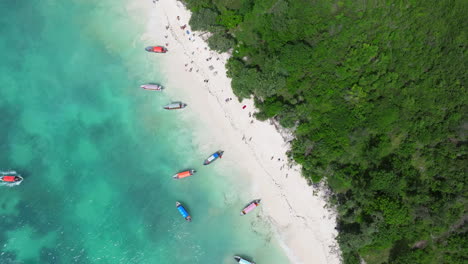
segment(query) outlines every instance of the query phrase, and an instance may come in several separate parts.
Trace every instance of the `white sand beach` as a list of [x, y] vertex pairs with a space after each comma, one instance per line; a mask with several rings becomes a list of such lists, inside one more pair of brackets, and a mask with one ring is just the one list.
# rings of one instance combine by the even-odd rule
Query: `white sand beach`
[[[242, 166], [248, 173], [247, 177], [251, 187], [252, 198], [262, 198], [262, 216], [270, 222], [291, 263], [339, 263], [340, 259], [335, 237], [337, 233], [334, 213], [327, 207], [321, 193], [313, 189], [300, 174], [300, 168], [295, 165], [289, 165], [285, 154], [289, 147], [287, 141], [270, 122], [261, 122], [253, 119], [254, 108], [253, 100], [238, 101], [230, 87], [230, 80], [226, 75], [225, 65], [229, 54], [218, 54], [210, 50], [202, 39], [208, 35], [201, 32], [192, 32], [188, 23], [190, 15], [181, 2], [173, 0], [148, 0], [129, 3], [127, 10], [132, 16], [138, 11], [144, 17], [148, 17], [147, 31], [140, 39], [149, 45], [167, 45], [169, 52], [161, 56], [164, 76], [168, 78], [165, 87], [177, 87], [177, 92], [168, 88], [165, 92], [172, 94], [184, 94], [184, 102], [188, 103], [191, 114], [198, 116], [201, 124], [210, 128], [209, 134], [222, 135], [217, 140], [226, 152], [226, 159], [234, 160]], [[208, 135], [200, 135], [200, 140], [208, 140]], [[180, 28], [186, 24], [185, 30]], [[227, 97], [233, 99], [226, 102]]]

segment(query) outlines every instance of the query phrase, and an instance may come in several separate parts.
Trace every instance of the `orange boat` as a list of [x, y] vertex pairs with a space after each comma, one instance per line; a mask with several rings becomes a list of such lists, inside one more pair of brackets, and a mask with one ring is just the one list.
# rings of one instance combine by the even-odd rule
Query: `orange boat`
[[196, 173], [196, 170], [192, 170], [194, 169], [190, 170], [189, 170], [181, 172], [178, 173], [173, 176], [174, 179], [180, 179], [185, 178], [191, 176]]

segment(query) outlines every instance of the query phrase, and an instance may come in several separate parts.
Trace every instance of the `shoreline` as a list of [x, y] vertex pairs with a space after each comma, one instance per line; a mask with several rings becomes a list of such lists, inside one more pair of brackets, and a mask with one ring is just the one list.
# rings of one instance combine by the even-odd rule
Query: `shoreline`
[[[197, 118], [197, 123], [209, 129], [209, 133], [196, 135], [195, 142], [212, 142], [204, 147], [208, 152], [220, 145], [226, 152], [226, 166], [238, 166], [246, 173], [245, 177], [250, 184], [248, 192], [252, 198], [262, 198], [262, 203], [260, 216], [270, 223], [279, 243], [292, 263], [341, 263], [336, 239], [336, 216], [323, 199], [324, 193], [313, 189], [301, 175], [299, 165], [289, 164], [286, 155], [289, 146], [276, 126], [268, 121], [261, 122], [252, 117], [255, 110], [252, 99], [239, 102], [234, 95], [230, 86], [230, 80], [226, 75], [225, 63], [229, 57], [227, 53], [219, 54], [211, 50], [199, 35], [204, 32], [192, 32], [188, 24], [190, 13], [181, 2], [174, 0], [149, 0], [143, 3], [132, 3], [126, 8], [144, 10], [150, 13], [146, 31], [140, 40], [151, 45], [168, 45], [168, 54], [149, 54], [161, 61], [163, 75], [167, 76], [166, 93], [175, 99], [177, 94], [188, 106], [190, 113], [184, 113], [181, 118]], [[186, 25], [186, 29], [180, 29], [182, 25]], [[222, 135], [214, 138], [210, 135]]]

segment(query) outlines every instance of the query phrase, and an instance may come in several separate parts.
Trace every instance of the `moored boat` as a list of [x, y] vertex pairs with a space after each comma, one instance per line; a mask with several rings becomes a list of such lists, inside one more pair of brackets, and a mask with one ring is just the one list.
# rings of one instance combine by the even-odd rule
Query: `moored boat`
[[204, 165], [207, 165], [215, 161], [216, 159], [221, 158], [222, 158], [222, 156], [224, 152], [224, 151], [219, 150], [221, 151], [218, 151], [214, 153], [210, 156], [204, 161]]
[[167, 48], [166, 48], [162, 46], [149, 46], [145, 48], [146, 51], [156, 53], [166, 53], [168, 51]]
[[262, 200], [258, 199], [256, 200], [255, 200], [250, 203], [245, 207], [244, 208], [241, 212], [240, 215], [245, 215], [260, 205], [260, 201]]
[[191, 217], [184, 207], [182, 206], [180, 202], [177, 201], [176, 204], [176, 206], [179, 212], [185, 219], [186, 220], [189, 222], [191, 222]]
[[174, 179], [180, 179], [188, 177], [194, 175], [196, 172], [197, 171], [192, 169], [190, 170], [189, 170], [181, 172], [178, 173], [173, 176]]
[[15, 171], [7, 171], [3, 172], [4, 171], [0, 172], [0, 183], [11, 186], [18, 185], [23, 181], [23, 178]]
[[160, 91], [164, 89], [163, 86], [156, 84], [144, 84], [140, 86], [142, 88], [148, 90]]
[[172, 110], [185, 108], [187, 105], [187, 104], [180, 102], [171, 102], [173, 103], [164, 106], [163, 108], [167, 110]]
[[243, 258], [238, 256], [234, 256], [234, 258], [238, 263], [243, 264], [255, 264], [255, 262], [249, 261]]

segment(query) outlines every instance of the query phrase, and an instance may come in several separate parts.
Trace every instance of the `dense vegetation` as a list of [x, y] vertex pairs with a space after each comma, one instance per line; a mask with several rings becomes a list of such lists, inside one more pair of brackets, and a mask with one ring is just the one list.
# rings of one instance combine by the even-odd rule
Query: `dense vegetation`
[[315, 183], [324, 179], [335, 193], [331, 199], [338, 206], [339, 241], [345, 263], [358, 263], [362, 259], [369, 263], [466, 263], [468, 259], [466, 182], [467, 160], [467, 91], [466, 87], [468, 0], [419, 0], [395, 1], [373, 0], [366, 1], [354, 0], [331, 1], [325, 0], [186, 0], [187, 6], [194, 12], [191, 22], [192, 28], [214, 32], [208, 43], [213, 49], [233, 52], [227, 67], [234, 91], [240, 99], [254, 96], [259, 112], [256, 117], [263, 120], [272, 118], [295, 131], [296, 138], [293, 142], [290, 157], [303, 166], [303, 175]]

